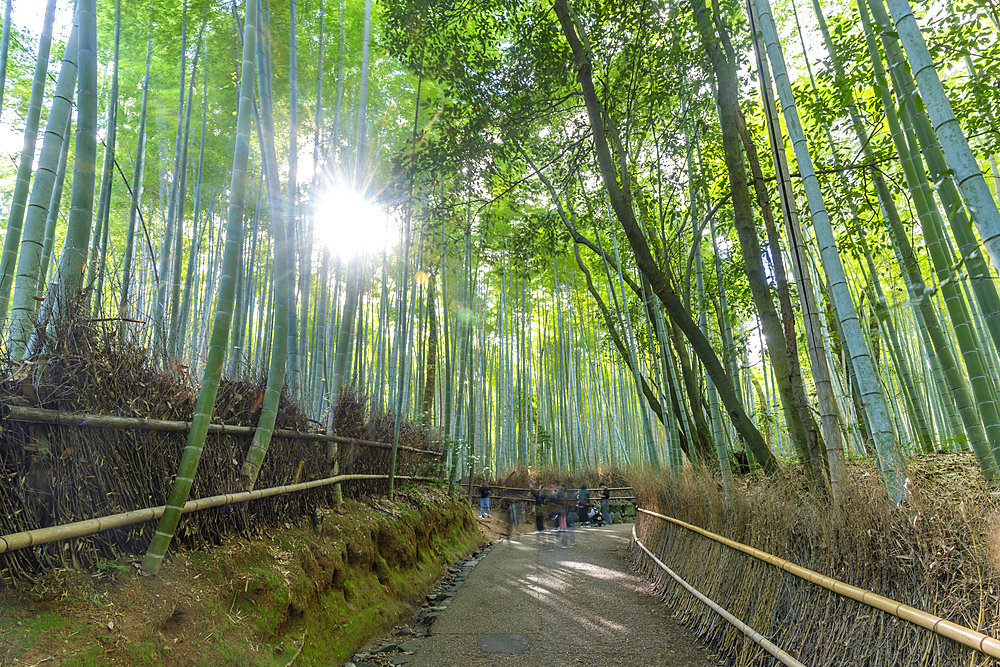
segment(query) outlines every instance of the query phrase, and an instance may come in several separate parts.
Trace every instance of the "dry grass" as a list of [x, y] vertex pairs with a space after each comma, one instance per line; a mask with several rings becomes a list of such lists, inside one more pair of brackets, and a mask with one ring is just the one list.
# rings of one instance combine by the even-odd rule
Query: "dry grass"
[[[732, 502], [726, 502], [718, 480], [688, 471], [677, 478], [643, 471], [632, 475], [639, 506], [686, 521], [816, 571], [991, 635], [998, 629], [997, 549], [1000, 530], [996, 501], [989, 496], [972, 455], [934, 454], [911, 460], [913, 500], [900, 510], [889, 501], [874, 469], [866, 464], [852, 464], [840, 512], [832, 512], [828, 502], [804, 492], [802, 480], [792, 473], [776, 479], [743, 478]], [[809, 665], [993, 665], [992, 660], [909, 623], [834, 594], [744, 554], [675, 525], [641, 514], [636, 528], [639, 539], [690, 584]], [[645, 574], [656, 581], [667, 604], [730, 665], [772, 665], [774, 660], [692, 597], [633, 546], [632, 555]]]

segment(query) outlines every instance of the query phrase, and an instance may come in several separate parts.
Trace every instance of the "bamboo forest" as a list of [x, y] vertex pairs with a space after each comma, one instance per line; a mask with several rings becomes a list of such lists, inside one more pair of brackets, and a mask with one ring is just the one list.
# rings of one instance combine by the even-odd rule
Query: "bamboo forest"
[[[711, 610], [684, 611], [682, 622], [725, 664], [802, 664], [987, 664], [1000, 653], [995, 587], [1000, 584], [1000, 7], [988, 0], [378, 0], [0, 0], [0, 212], [5, 218], [0, 276], [0, 574], [11, 591], [72, 570], [153, 577], [183, 554], [277, 534], [303, 517], [319, 541], [346, 515], [403, 521], [398, 502], [438, 507], [469, 541], [482, 512], [476, 487], [493, 485], [494, 514], [541, 508], [540, 487], [611, 488], [615, 518], [635, 522], [627, 557], [673, 609], [688, 610], [687, 593], [652, 563], [687, 565], [692, 579], [797, 648], [784, 652], [715, 625]], [[783, 590], [782, 579], [683, 532], [688, 523], [958, 624], [945, 638], [896, 619], [874, 631], [850, 600]], [[278, 624], [247, 641], [297, 643], [302, 664], [343, 663], [358, 646], [317, 654], [318, 630]], [[133, 653], [122, 664], [280, 664], [211, 659], [188, 642], [184, 659]], [[0, 663], [43, 660], [13, 634]], [[239, 612], [256, 589], [247, 573], [247, 590], [219, 604]], [[384, 528], [366, 576], [387, 562]], [[409, 540], [438, 544], [436, 518]], [[397, 585], [380, 570], [372, 596]], [[341, 556], [347, 573], [359, 561], [346, 546]], [[350, 629], [358, 645], [376, 630]]]

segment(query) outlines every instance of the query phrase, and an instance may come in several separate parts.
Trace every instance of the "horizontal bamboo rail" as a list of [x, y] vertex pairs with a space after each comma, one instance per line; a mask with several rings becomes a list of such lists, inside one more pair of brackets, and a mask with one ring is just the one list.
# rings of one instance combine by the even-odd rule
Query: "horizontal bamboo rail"
[[662, 562], [638, 539], [633, 525], [632, 532], [633, 540], [653, 561], [692, 594], [737, 628], [758, 645], [766, 650], [783, 664], [789, 667], [804, 667], [804, 665], [772, 642], [693, 587]]
[[[0, 554], [10, 551], [66, 539], [70, 539], [161, 518], [166, 506], [158, 506], [92, 519], [0, 536]], [[355, 474], [337, 476], [313, 481], [236, 493], [219, 495], [188, 501], [182, 509], [182, 514], [299, 491], [354, 480], [388, 479], [388, 475]], [[437, 478], [395, 476], [395, 479], [436, 482]]]
[[[490, 490], [519, 491], [531, 492], [531, 488], [508, 487], [491, 485]], [[633, 487], [608, 487], [608, 491], [633, 491]], [[593, 488], [589, 490], [599, 493], [601, 489], [597, 488]], [[575, 491], [580, 490], [577, 488], [567, 488], [568, 491]], [[633, 498], [636, 496], [622, 496], [629, 498]], [[614, 500], [618, 498], [613, 497], [610, 499]]]
[[789, 573], [826, 589], [907, 621], [995, 658], [1000, 658], [1000, 643], [997, 639], [910, 606], [818, 573], [771, 554], [738, 542], [699, 527], [665, 515], [639, 508], [638, 511], [673, 523], [775, 566]]
[[[81, 427], [168, 432], [185, 432], [191, 428], [191, 422], [162, 420], [83, 413], [72, 413], [60, 411], [9, 405], [3, 407], [2, 418], [17, 421]], [[343, 436], [277, 429], [273, 433], [273, 437], [348, 444], [354, 442], [360, 445], [385, 449], [392, 449], [392, 444], [358, 439]], [[257, 428], [253, 426], [240, 426], [220, 424], [210, 424], [208, 428], [209, 432], [221, 435], [253, 435]], [[439, 458], [442, 453], [398, 444], [399, 449]]]
[[[526, 488], [495, 486], [490, 485], [491, 492], [502, 491], [529, 492], [533, 489]], [[620, 496], [613, 496], [608, 499], [612, 501], [630, 501], [635, 499], [636, 495], [622, 495]], [[632, 487], [609, 487], [609, 491], [634, 491]], [[603, 499], [598, 495], [592, 495], [590, 499], [591, 501]], [[574, 492], [580, 490], [576, 488], [567, 488], [567, 492]], [[600, 493], [600, 489], [590, 489], [596, 493]], [[479, 487], [473, 486], [473, 492]], [[503, 496], [495, 495], [491, 497], [501, 497]]]

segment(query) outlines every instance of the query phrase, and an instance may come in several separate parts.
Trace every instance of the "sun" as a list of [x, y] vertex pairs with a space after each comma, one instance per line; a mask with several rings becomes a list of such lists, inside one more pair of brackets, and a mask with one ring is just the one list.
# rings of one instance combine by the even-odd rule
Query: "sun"
[[373, 255], [382, 251], [386, 242], [389, 214], [358, 192], [348, 187], [334, 186], [320, 197], [315, 216], [315, 225], [314, 229], [316, 240], [326, 245], [333, 255], [346, 259]]

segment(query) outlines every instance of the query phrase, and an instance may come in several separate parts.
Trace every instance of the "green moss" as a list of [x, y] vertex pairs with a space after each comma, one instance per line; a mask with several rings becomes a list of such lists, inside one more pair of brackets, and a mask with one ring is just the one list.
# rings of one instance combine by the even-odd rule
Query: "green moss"
[[[21, 619], [21, 626], [16, 628], [18, 635], [18, 644], [25, 649], [33, 648], [43, 636], [66, 626], [72, 621], [52, 611], [43, 611], [37, 615]], [[12, 619], [9, 625], [5, 623], [4, 630], [11, 630], [16, 625]]]
[[74, 655], [68, 657], [63, 660], [62, 664], [68, 667], [104, 667], [107, 663], [107, 659], [102, 648], [94, 644], [85, 647]]
[[203, 663], [222, 666], [243, 667], [250, 665], [254, 667], [270, 667], [286, 664], [294, 651], [285, 657], [284, 652], [276, 651], [269, 645], [261, 648], [269, 649], [256, 653], [252, 652], [246, 645], [223, 642], [211, 644]]
[[162, 644], [158, 642], [150, 641], [143, 641], [139, 642], [131, 642], [125, 646], [126, 653], [138, 664], [162, 664], [164, 660]]
[[247, 581], [245, 588], [246, 594], [241, 597], [237, 591], [237, 599], [235, 606], [246, 612], [253, 618], [257, 632], [266, 637], [273, 636], [285, 620], [289, 598], [289, 591], [284, 582], [272, 570], [254, 566], [246, 573]]

